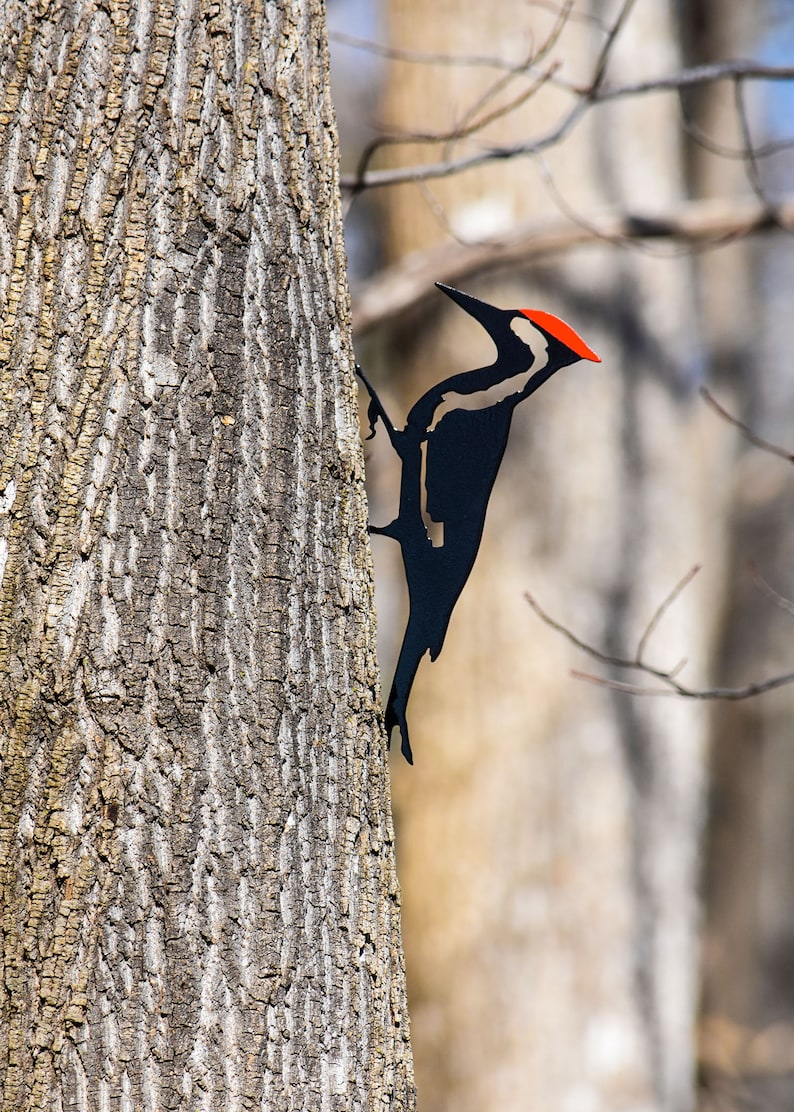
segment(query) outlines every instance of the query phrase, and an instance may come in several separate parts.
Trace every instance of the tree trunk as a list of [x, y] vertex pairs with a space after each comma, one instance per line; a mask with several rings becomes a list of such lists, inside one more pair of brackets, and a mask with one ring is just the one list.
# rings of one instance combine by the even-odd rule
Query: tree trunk
[[[647, 660], [668, 668], [686, 656], [693, 685], [707, 680], [722, 573], [724, 510], [720, 468], [728, 435], [702, 406], [695, 391], [700, 365], [690, 261], [642, 257], [602, 247], [467, 289], [497, 305], [551, 310], [568, 319], [605, 359], [565, 369], [516, 412], [507, 454], [494, 491], [477, 565], [457, 607], [440, 660], [422, 663], [408, 712], [416, 767], [394, 777], [406, 911], [405, 931], [420, 1106], [452, 1112], [522, 1112], [532, 1108], [682, 1112], [694, 1099], [693, 1029], [697, 996], [698, 849], [708, 718], [701, 708], [668, 700], [637, 701], [572, 680], [570, 671], [597, 667], [539, 622], [523, 601], [526, 590], [578, 633], [618, 655], [630, 656], [655, 609], [689, 568], [702, 560], [707, 570], [664, 617], [648, 648]], [[651, 97], [600, 110], [545, 158], [559, 190], [574, 210], [620, 205], [629, 211], [665, 211], [685, 189], [675, 102]], [[407, 256], [452, 232], [472, 241], [509, 230], [510, 222], [559, 214], [534, 162], [516, 160], [388, 194], [391, 256]], [[495, 55], [516, 63], [551, 32], [554, 14], [519, 3], [434, 5], [391, 0], [393, 45], [456, 56]], [[497, 75], [473, 68], [396, 64], [386, 110], [395, 133], [454, 128]], [[406, 328], [389, 346], [410, 371], [398, 388], [406, 409], [433, 381], [483, 364], [492, 354], [480, 329], [441, 298], [433, 329]], [[671, 4], [635, 7], [608, 71], [615, 83], [678, 68]], [[551, 130], [568, 100], [558, 87], [548, 87], [486, 130], [487, 140], [507, 146]], [[562, 78], [586, 87], [595, 65], [593, 26], [570, 20], [544, 65], [562, 59]], [[427, 145], [400, 153], [408, 163], [441, 156]], [[446, 159], [466, 152], [463, 142], [441, 148]], [[524, 79], [516, 79], [501, 97], [517, 97]]]
[[[704, 1081], [717, 1109], [727, 1102], [782, 1112], [794, 1107], [794, 1089], [790, 1049], [794, 1027], [794, 877], [790, 864], [794, 839], [794, 764], [791, 758], [794, 688], [788, 686], [737, 706], [715, 707], [710, 793], [710, 820], [705, 847], [706, 909], [702, 1009]], [[718, 394], [730, 410], [764, 437], [791, 450], [794, 401], [789, 353], [794, 342], [794, 322], [790, 309], [794, 271], [789, 237], [770, 235], [746, 241], [714, 256], [706, 273], [704, 308], [714, 349], [719, 353]], [[792, 616], [785, 606], [771, 605], [748, 570], [750, 566], [783, 597], [792, 597], [794, 486], [790, 464], [751, 445], [735, 432], [736, 463], [732, 493], [730, 605], [725, 609], [720, 676], [729, 685], [791, 671]], [[701, 63], [728, 57], [769, 58], [783, 38], [782, 11], [775, 2], [729, 8], [710, 0], [694, 5]], [[711, 89], [691, 106], [698, 127], [724, 147], [742, 149], [745, 139], [733, 105]], [[779, 106], [780, 90], [757, 84], [746, 89], [753, 142], [760, 148], [778, 141], [789, 124]], [[699, 147], [695, 167], [704, 194], [752, 195], [746, 161], [730, 163]], [[773, 201], [792, 176], [791, 151], [781, 150], [775, 157], [759, 158], [759, 186]]]
[[0, 502], [0, 722], [2, 726], [2, 979], [0, 985], [3, 1109], [411, 1109], [413, 1100], [387, 769], [377, 713], [371, 586], [338, 196], [335, 127], [328, 95], [324, 22], [319, 0], [264, 5], [256, 0], [51, 5], [6, 3], [0, 40], [2, 380]]

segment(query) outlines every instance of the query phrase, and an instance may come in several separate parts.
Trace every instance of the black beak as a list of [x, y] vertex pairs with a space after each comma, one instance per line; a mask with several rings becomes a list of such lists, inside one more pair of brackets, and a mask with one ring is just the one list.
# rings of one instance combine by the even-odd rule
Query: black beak
[[474, 297], [452, 287], [436, 282], [436, 286], [483, 326], [486, 330], [490, 332], [496, 317], [502, 316], [503, 311]]

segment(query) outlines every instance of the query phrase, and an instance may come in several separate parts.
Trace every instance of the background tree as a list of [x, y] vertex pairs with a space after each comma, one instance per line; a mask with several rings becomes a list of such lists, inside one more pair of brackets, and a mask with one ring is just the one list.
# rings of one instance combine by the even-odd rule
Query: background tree
[[334, 119], [327, 91], [324, 18], [318, 0], [119, 3], [6, 4], [0, 15], [0, 302], [2, 306], [0, 420], [0, 734], [2, 738], [0, 1062], [4, 1109], [187, 1108], [411, 1108], [413, 1102], [387, 771], [377, 714], [370, 565], [349, 336], [349, 308], [340, 228]]
[[[703, 512], [720, 503], [712, 452], [697, 459], [696, 440], [717, 426], [693, 390], [697, 334], [686, 258], [663, 261], [590, 248], [542, 270], [522, 271], [473, 291], [498, 304], [544, 307], [570, 320], [604, 358], [603, 368], [581, 364], [562, 373], [516, 415], [513, 442], [493, 499], [478, 568], [460, 604], [442, 659], [421, 674], [413, 704], [416, 775], [395, 778], [420, 1098], [432, 1107], [461, 1110], [551, 1108], [586, 1099], [592, 1109], [685, 1108], [691, 1103], [697, 976], [695, 937], [696, 842], [701, 820], [705, 718], [699, 708], [632, 704], [593, 689], [571, 688], [575, 653], [552, 641], [521, 603], [528, 588], [615, 646], [626, 646], [697, 553], [714, 567], [722, 541], [720, 516]], [[439, 211], [453, 233], [470, 239], [557, 210], [543, 172], [574, 209], [624, 205], [632, 190], [641, 190], [646, 211], [660, 210], [683, 197], [683, 166], [676, 141], [675, 106], [661, 100], [625, 102], [583, 124], [585, 132], [550, 149], [540, 167], [493, 163], [424, 187], [405, 185], [383, 196], [390, 216], [388, 247], [401, 256], [445, 235]], [[550, 41], [564, 60], [563, 77], [586, 84], [595, 40], [609, 31], [536, 10], [527, 26], [524, 4], [450, 6], [441, 14], [401, 0], [391, 7], [394, 42], [408, 46], [424, 20], [422, 47], [459, 54], [503, 54], [515, 65]], [[492, 73], [395, 65], [386, 111], [396, 128], [454, 132], [465, 111], [497, 81]], [[628, 25], [609, 67], [612, 81], [678, 68], [671, 11], [657, 4]], [[403, 396], [416, 397], [440, 371], [481, 365], [476, 328], [465, 329], [447, 313], [438, 343], [425, 332], [396, 349], [415, 370]], [[546, 128], [563, 113], [567, 93], [548, 85], [478, 135], [480, 140], [506, 145]], [[658, 653], [704, 659], [710, 635], [709, 596], [692, 590], [659, 636]], [[522, 93], [518, 76], [488, 107]], [[612, 147], [635, 152], [624, 161], [604, 156]], [[398, 148], [414, 164], [423, 151]], [[464, 152], [451, 141], [446, 157]]]
[[[362, 286], [356, 310], [370, 368], [384, 359], [404, 412], [429, 382], [488, 358], [476, 328], [429, 293], [437, 277], [504, 305], [542, 305], [569, 318], [605, 359], [604, 369], [583, 365], [562, 373], [517, 416], [511, 449], [490, 510], [479, 566], [456, 612], [441, 661], [421, 673], [411, 706], [417, 770], [396, 775], [402, 877], [406, 892], [406, 938], [420, 1097], [432, 1107], [687, 1108], [695, 1101], [700, 831], [706, 819], [707, 741], [714, 737], [718, 776], [713, 815], [732, 830], [730, 853], [709, 848], [707, 891], [714, 893], [720, 856], [720, 904], [709, 908], [707, 1026], [704, 1063], [711, 1070], [720, 1051], [762, 1029], [777, 1014], [759, 1002], [756, 921], [785, 935], [788, 882], [776, 881], [763, 798], [786, 808], [790, 741], [778, 732], [777, 762], [765, 762], [759, 736], [791, 718], [791, 688], [711, 717], [704, 709], [581, 689], [567, 677], [583, 660], [519, 612], [526, 589], [612, 657], [632, 658], [653, 614], [659, 616], [644, 657], [665, 669], [690, 660], [680, 679], [703, 690], [791, 672], [785, 606], [770, 607], [733, 557], [740, 535], [786, 596], [784, 512], [763, 493], [788, 489], [785, 465], [774, 459], [751, 463], [739, 436], [704, 408], [696, 387], [708, 379], [748, 417], [763, 412], [750, 397], [774, 397], [780, 442], [791, 411], [778, 371], [787, 379], [784, 313], [771, 311], [770, 295], [790, 289], [779, 261], [773, 280], [755, 281], [752, 259], [770, 259], [769, 240], [734, 242], [752, 229], [793, 226], [779, 122], [776, 155], [761, 132], [763, 94], [772, 105], [794, 73], [769, 12], [673, 5], [422, 5], [390, 3], [381, 138], [345, 176], [357, 206], [361, 190], [377, 186], [389, 267]], [[775, 566], [747, 518], [747, 494], [777, 521]], [[749, 999], [734, 977], [738, 937], [755, 1008], [720, 1009], [730, 997]], [[374, 451], [369, 462], [377, 520], [389, 520], [380, 477], [389, 467]], [[668, 606], [659, 607], [696, 561], [705, 571]], [[725, 608], [747, 585], [749, 609], [739, 620]], [[726, 744], [726, 721], [750, 724], [737, 746]], [[767, 768], [765, 798], [740, 778], [749, 762], [759, 787]], [[776, 158], [777, 190], [755, 179]], [[773, 335], [776, 371], [758, 360]], [[775, 611], [781, 632], [770, 638], [764, 608]], [[725, 813], [723, 784], [743, 803]], [[686, 244], [724, 249], [693, 258]], [[389, 323], [383, 356], [373, 330]], [[770, 872], [753, 873], [766, 851]]]

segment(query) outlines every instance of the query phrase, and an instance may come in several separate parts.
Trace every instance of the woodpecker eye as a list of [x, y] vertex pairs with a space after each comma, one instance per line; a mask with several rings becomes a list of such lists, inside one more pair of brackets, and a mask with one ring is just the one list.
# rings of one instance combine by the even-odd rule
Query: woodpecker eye
[[530, 349], [535, 357], [536, 362], [535, 371], [545, 362], [547, 354], [547, 341], [543, 335], [530, 320], [522, 316], [517, 316], [511, 322], [510, 326], [512, 330]]

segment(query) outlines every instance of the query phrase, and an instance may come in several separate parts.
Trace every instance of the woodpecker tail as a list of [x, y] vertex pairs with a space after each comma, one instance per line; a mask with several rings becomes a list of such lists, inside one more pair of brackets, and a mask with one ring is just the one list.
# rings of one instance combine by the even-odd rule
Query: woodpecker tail
[[394, 678], [385, 712], [385, 725], [389, 737], [394, 726], [399, 726], [402, 739], [401, 752], [409, 764], [413, 764], [413, 759], [406, 718], [407, 703], [415, 676], [421, 659], [428, 649], [426, 633], [416, 619], [415, 611], [411, 608], [407, 625], [394, 674]]
[[385, 725], [389, 747], [391, 743], [391, 733], [395, 726], [399, 727], [401, 738], [401, 752], [408, 763], [413, 766], [413, 758], [406, 718], [407, 693], [402, 699], [397, 695], [396, 686], [393, 683], [385, 711]]

